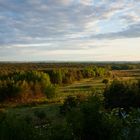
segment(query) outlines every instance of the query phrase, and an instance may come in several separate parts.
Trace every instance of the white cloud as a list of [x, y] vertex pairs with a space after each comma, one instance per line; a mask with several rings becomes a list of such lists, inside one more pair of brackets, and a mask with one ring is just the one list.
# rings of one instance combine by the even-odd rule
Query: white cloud
[[58, 0], [58, 2], [63, 3], [61, 4], [67, 5], [72, 4], [70, 3], [74, 0]]
[[80, 0], [80, 3], [84, 5], [92, 5], [93, 4], [93, 0]]
[[[140, 18], [139, 1], [119, 0], [52, 0], [33, 0], [20, 2], [17, 0], [12, 1], [8, 0], [2, 1], [0, 0], [0, 42], [1, 48], [0, 55], [6, 58], [9, 53], [9, 58], [17, 56], [18, 59], [21, 52], [23, 57], [31, 54], [31, 59], [34, 54], [33, 59], [41, 59], [45, 58], [49, 59], [56, 59], [60, 57], [70, 59], [83, 59], [81, 58], [90, 59], [104, 59], [104, 58], [108, 59], [112, 57], [117, 59], [120, 54], [114, 54], [113, 57], [110, 51], [109, 53], [110, 45], [111, 44], [111, 49], [119, 53], [120, 49], [116, 50], [116, 45], [111, 42], [111, 41], [116, 42], [116, 39], [119, 43], [117, 45], [124, 46], [128, 47], [130, 51], [125, 51], [128, 53], [123, 57], [123, 54], [119, 57], [124, 58], [125, 58], [129, 55], [135, 56], [130, 52], [136, 51], [137, 45], [136, 45], [131, 49], [129, 48], [131, 42], [127, 40], [130, 44], [123, 44], [126, 39], [131, 39], [135, 40], [139, 39], [140, 35]], [[117, 40], [122, 38], [124, 41]], [[136, 58], [139, 59], [137, 52]], [[109, 27], [108, 29], [104, 29], [105, 27]], [[106, 23], [109, 26], [105, 26]], [[106, 41], [109, 41], [106, 45]], [[106, 53], [105, 50], [109, 50]], [[70, 56], [75, 55], [72, 57]]]

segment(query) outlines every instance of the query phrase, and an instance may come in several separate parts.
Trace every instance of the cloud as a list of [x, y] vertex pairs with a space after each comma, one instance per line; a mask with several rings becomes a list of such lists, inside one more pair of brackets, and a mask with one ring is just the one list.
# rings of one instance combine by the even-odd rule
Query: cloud
[[104, 46], [103, 44], [100, 45], [97, 43], [99, 39], [103, 41], [104, 40], [112, 40], [120, 38], [140, 38], [140, 12], [139, 8], [140, 4], [139, 0], [132, 1], [126, 0], [62, 0], [26, 0], [22, 1], [14, 0], [15, 1], [7, 0], [0, 0], [0, 46], [4, 49], [1, 49], [0, 56], [5, 54], [6, 55], [13, 56], [17, 53], [16, 48], [20, 52], [29, 52], [33, 52], [48, 50], [46, 51], [61, 50], [72, 50], [76, 51], [89, 49]]
[[104, 34], [100, 34], [96, 35], [90, 37], [92, 38], [101, 39], [111, 39], [126, 38], [139, 38], [140, 36], [140, 23], [138, 24], [134, 24], [123, 30], [124, 31], [109, 33]]
[[129, 13], [130, 14], [126, 13], [125, 14], [121, 16], [122, 20], [126, 21], [126, 23], [130, 23], [130, 24], [134, 22], [134, 23], [137, 22], [135, 23], [140, 22], [140, 15], [137, 13], [133, 12], [129, 12]]
[[92, 5], [93, 3], [93, 1], [91, 0], [80, 0], [80, 3], [84, 5]]

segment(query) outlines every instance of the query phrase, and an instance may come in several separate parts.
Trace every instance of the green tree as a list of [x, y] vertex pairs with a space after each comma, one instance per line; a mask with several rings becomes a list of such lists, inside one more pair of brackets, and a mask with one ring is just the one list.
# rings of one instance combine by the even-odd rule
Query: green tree
[[134, 107], [140, 107], [140, 102], [139, 104], [140, 96], [138, 85], [137, 83], [121, 82], [123, 81], [114, 80], [116, 81], [113, 81], [111, 85], [107, 87], [106, 88], [104, 92], [105, 102], [106, 107], [112, 108], [119, 107], [129, 109], [127, 108]]
[[57, 87], [53, 85], [48, 85], [45, 89], [45, 93], [46, 97], [50, 99], [51, 98], [53, 98], [57, 96]]

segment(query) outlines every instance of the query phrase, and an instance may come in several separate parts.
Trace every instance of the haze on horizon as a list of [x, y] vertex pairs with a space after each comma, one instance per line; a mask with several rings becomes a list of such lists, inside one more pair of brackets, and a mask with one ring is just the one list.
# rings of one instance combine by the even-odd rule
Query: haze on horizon
[[140, 61], [140, 0], [0, 0], [0, 61]]

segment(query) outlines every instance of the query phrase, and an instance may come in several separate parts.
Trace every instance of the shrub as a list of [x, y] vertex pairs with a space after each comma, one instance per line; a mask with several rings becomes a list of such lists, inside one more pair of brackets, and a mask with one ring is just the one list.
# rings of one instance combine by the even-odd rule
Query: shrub
[[6, 113], [5, 109], [0, 109], [0, 124], [6, 117]]
[[79, 100], [76, 100], [78, 99], [74, 96], [68, 96], [65, 100], [62, 106], [60, 106], [60, 112], [61, 114], [65, 114], [69, 111], [74, 107], [76, 107], [79, 102]]
[[121, 122], [114, 116], [112, 116], [104, 112], [103, 111], [103, 107], [101, 102], [99, 98], [95, 97], [91, 97], [87, 100], [89, 101], [84, 102], [77, 107], [68, 112], [66, 118], [67, 118], [67, 122], [69, 126], [73, 131], [72, 130], [75, 140], [83, 139], [81, 140], [90, 140], [94, 139], [101, 140], [106, 139], [111, 140], [115, 140], [119, 139], [119, 134], [121, 131]]
[[106, 88], [104, 92], [105, 104], [107, 108], [112, 108], [119, 107], [129, 109], [127, 108], [134, 107], [140, 107], [140, 101], [139, 103], [140, 97], [139, 88], [137, 83], [121, 82], [123, 81], [114, 80], [116, 81], [113, 81], [111, 85], [107, 87]]
[[43, 119], [47, 116], [46, 115], [45, 111], [41, 110], [36, 110], [34, 113], [36, 117], [38, 117], [39, 119]]
[[39, 134], [32, 125], [21, 119], [13, 118], [15, 116], [8, 116], [10, 117], [6, 117], [6, 119], [1, 122], [0, 129], [0, 140], [32, 140], [30, 139], [34, 140], [38, 140], [40, 138]]
[[45, 93], [46, 97], [50, 99], [51, 98], [52, 98], [56, 97], [57, 93], [57, 87], [53, 85], [48, 85], [45, 89]]
[[18, 97], [19, 93], [20, 93], [21, 89], [14, 81], [1, 81], [0, 84], [0, 101], [3, 101], [8, 100], [12, 98]]
[[109, 80], [107, 79], [103, 79], [102, 83], [107, 84], [109, 83]]

